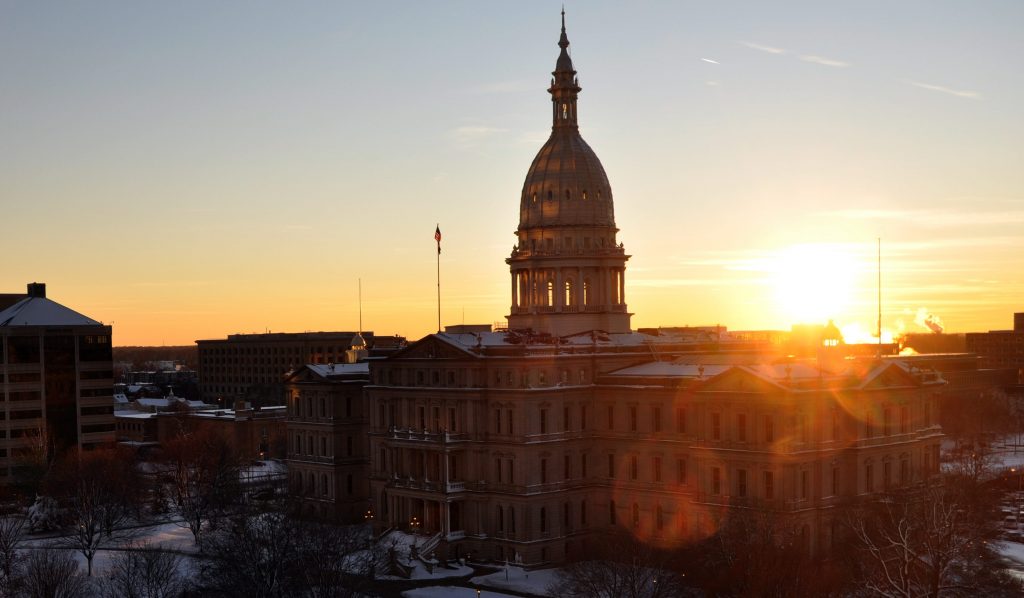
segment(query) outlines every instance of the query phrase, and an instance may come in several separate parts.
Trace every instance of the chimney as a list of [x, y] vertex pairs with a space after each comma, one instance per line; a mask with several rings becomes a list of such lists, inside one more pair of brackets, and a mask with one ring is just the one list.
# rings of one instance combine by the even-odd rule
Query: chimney
[[29, 297], [42, 298], [46, 298], [46, 283], [41, 283], [33, 282], [27, 284], [27, 294]]

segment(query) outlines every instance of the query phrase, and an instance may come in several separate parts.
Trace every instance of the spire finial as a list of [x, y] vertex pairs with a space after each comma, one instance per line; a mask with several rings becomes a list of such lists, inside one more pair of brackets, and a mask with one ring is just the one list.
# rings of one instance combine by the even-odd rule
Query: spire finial
[[565, 23], [565, 15], [564, 6], [563, 4], [561, 14], [561, 33], [559, 43], [558, 45], [564, 50], [569, 46], [569, 42], [567, 37]]

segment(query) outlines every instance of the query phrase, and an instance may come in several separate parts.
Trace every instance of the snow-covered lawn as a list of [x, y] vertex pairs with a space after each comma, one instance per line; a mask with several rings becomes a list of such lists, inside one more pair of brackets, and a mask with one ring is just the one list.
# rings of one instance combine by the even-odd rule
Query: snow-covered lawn
[[[191, 532], [178, 524], [171, 522], [136, 529], [137, 533], [130, 541], [136, 544], [146, 544], [153, 548], [160, 548], [168, 551], [185, 553], [180, 559], [179, 570], [182, 575], [187, 577], [195, 575], [198, 568], [195, 559], [186, 555], [197, 552]], [[110, 568], [112, 559], [120, 552], [121, 543], [117, 548], [98, 550], [93, 560], [93, 575], [101, 575]], [[48, 549], [66, 546], [65, 540], [61, 538], [47, 538], [35, 539], [29, 538], [22, 545], [27, 548]], [[87, 571], [87, 560], [78, 550], [66, 549], [73, 556], [83, 572]]]
[[547, 595], [548, 588], [558, 581], [557, 575], [558, 569], [543, 569], [528, 571], [521, 567], [509, 565], [502, 567], [502, 570], [485, 576], [479, 576], [472, 579], [472, 583], [494, 588], [511, 590], [539, 595]]
[[[450, 586], [434, 586], [404, 591], [401, 595], [406, 598], [477, 598], [476, 590], [471, 588]], [[504, 597], [513, 598], [514, 595], [507, 594], [486, 590], [480, 592], [480, 598], [499, 598]]]

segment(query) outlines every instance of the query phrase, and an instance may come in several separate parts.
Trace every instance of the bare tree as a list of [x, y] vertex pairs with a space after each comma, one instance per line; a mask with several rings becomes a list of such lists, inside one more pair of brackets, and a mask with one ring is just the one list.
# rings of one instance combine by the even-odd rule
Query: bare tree
[[622, 534], [610, 534], [594, 544], [596, 548], [583, 560], [569, 565], [558, 571], [558, 579], [548, 590], [548, 595], [575, 598], [674, 598], [692, 595], [683, 584], [683, 578], [671, 569], [667, 554], [654, 547]]
[[120, 451], [104, 450], [70, 453], [55, 466], [46, 480], [45, 488], [61, 505], [61, 518], [67, 532], [58, 545], [79, 551], [86, 558], [88, 575], [92, 575], [93, 558], [98, 550], [104, 546], [118, 543], [131, 537], [131, 530], [124, 527], [137, 512], [140, 486], [140, 477], [130, 456]]
[[1011, 588], [1014, 584], [1010, 579], [991, 575], [990, 567], [995, 560], [986, 541], [988, 531], [978, 526], [967, 505], [958, 500], [961, 495], [950, 489], [938, 486], [890, 494], [873, 501], [855, 510], [847, 520], [862, 553], [860, 583], [874, 595], [897, 598], [937, 597], [974, 591], [989, 594]]
[[106, 571], [104, 578], [100, 586], [100, 592], [103, 598], [178, 598], [189, 589], [190, 584], [180, 573], [181, 556], [165, 551], [160, 546], [154, 547], [144, 544], [130, 544], [113, 558], [110, 569]]
[[298, 556], [299, 536], [297, 527], [291, 519], [280, 513], [266, 513], [250, 516], [240, 516], [233, 518], [225, 528], [210, 534], [204, 542], [203, 550], [207, 558], [203, 562], [201, 578], [205, 589], [218, 595], [243, 598], [282, 598], [295, 595], [297, 567], [305, 566]]
[[18, 546], [24, 537], [27, 528], [26, 519], [19, 514], [11, 514], [0, 517], [0, 596], [7, 596], [14, 595], [20, 571], [21, 555], [18, 550]]
[[28, 598], [79, 598], [84, 595], [88, 586], [87, 578], [80, 573], [78, 565], [70, 554], [62, 550], [39, 549], [30, 551], [25, 563], [25, 571], [22, 577], [21, 596]]
[[241, 460], [228, 440], [210, 428], [200, 426], [193, 431], [182, 434], [168, 443], [166, 449], [168, 474], [174, 503], [183, 523], [192, 533], [197, 546], [201, 544], [205, 527], [216, 527], [217, 522], [230, 506], [236, 504], [240, 493], [240, 479]]
[[376, 571], [381, 570], [387, 561], [386, 555], [376, 545], [370, 529], [366, 525], [337, 526], [313, 522], [297, 522], [299, 561], [303, 564], [295, 570], [299, 577], [298, 581], [309, 593], [312, 598], [345, 598], [362, 595], [363, 586], [372, 580]]

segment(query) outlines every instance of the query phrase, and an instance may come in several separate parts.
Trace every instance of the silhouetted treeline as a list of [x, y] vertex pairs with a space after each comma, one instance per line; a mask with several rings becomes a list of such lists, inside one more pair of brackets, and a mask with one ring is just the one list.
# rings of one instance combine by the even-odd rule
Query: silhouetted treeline
[[133, 364], [133, 370], [143, 370], [148, 369], [147, 364], [159, 361], [172, 361], [184, 363], [190, 369], [198, 369], [198, 350], [196, 345], [188, 345], [184, 346], [125, 346], [113, 348], [113, 362], [128, 362]]

